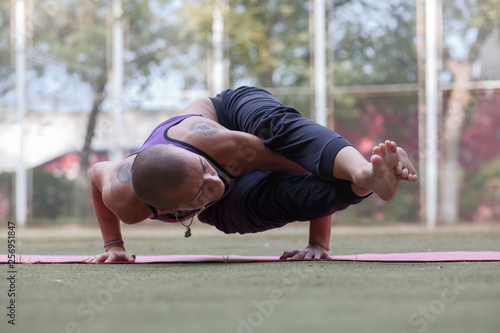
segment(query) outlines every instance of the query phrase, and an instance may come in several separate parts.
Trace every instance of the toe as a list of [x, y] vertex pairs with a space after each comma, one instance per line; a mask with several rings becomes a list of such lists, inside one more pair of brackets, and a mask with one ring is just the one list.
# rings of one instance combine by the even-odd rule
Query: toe
[[391, 144], [389, 140], [387, 140], [384, 142], [384, 146], [387, 153], [390, 153], [391, 151]]
[[395, 142], [394, 141], [390, 141], [390, 150], [392, 153], [396, 153], [397, 151], [397, 146]]
[[399, 161], [394, 170], [396, 175], [401, 175], [403, 171], [403, 164], [400, 162]]
[[380, 170], [382, 167], [383, 161], [381, 157], [382, 156], [376, 155], [372, 155], [371, 157], [371, 161], [373, 168], [374, 172], [376, 170]]
[[396, 147], [393, 147], [393, 142], [388, 140], [386, 140], [384, 144], [386, 152], [389, 153], [394, 153], [396, 151]]
[[409, 172], [407, 168], [404, 168], [402, 171], [402, 172], [401, 176], [406, 179], [409, 178]]
[[380, 142], [379, 147], [381, 154], [379, 155], [384, 156], [386, 155], [386, 153], [385, 144], [381, 143]]

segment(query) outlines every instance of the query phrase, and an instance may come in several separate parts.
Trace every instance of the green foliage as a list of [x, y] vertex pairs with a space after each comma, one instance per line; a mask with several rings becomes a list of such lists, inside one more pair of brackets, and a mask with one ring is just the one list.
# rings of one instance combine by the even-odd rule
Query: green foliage
[[[228, 52], [231, 62], [231, 67], [234, 80], [250, 79], [264, 86], [300, 86], [309, 84], [309, 30], [308, 9], [304, 2], [289, 0], [254, 0], [248, 1], [236, 0], [230, 2], [230, 11], [226, 21], [228, 26], [227, 33], [230, 41]], [[241, 69], [246, 67], [246, 71]]]
[[[309, 81], [309, 63], [308, 10], [305, 2], [289, 0], [229, 0], [227, 4], [223, 9], [226, 39], [225, 44], [225, 53], [230, 61], [230, 80], [232, 85], [242, 80], [254, 84], [268, 87], [277, 86], [294, 86], [307, 85]], [[212, 12], [217, 1], [197, 1], [191, 0], [179, 9], [177, 14], [184, 23], [181, 35], [198, 44], [197, 51], [200, 59], [205, 59], [211, 45], [207, 41], [211, 35], [212, 21]]]
[[460, 31], [464, 34], [466, 30], [473, 28], [478, 28], [488, 21], [497, 21], [500, 17], [500, 0], [460, 0], [452, 2], [443, 1], [443, 21], [448, 24], [443, 25], [449, 32], [456, 31]]
[[[34, 16], [33, 63], [40, 74], [46, 71], [48, 63], [63, 67], [70, 74], [74, 74], [83, 82], [89, 83], [96, 93], [102, 93], [108, 78], [108, 64], [111, 58], [111, 41], [113, 20], [111, 2], [106, 0], [84, 1], [71, 1], [59, 1], [49, 8], [45, 1], [35, 1]], [[163, 16], [166, 10], [156, 2], [145, 0], [138, 1], [123, 1], [123, 23], [126, 36], [125, 40], [127, 51], [125, 56], [128, 69], [126, 76], [138, 80], [144, 88], [150, 80], [152, 71], [157, 69], [166, 59], [182, 55], [182, 50], [172, 47], [171, 24]]]
[[41, 168], [35, 168], [33, 172], [33, 192], [32, 215], [37, 218], [54, 218], [62, 215], [65, 216], [70, 215], [72, 192], [74, 189], [74, 183], [66, 178], [64, 177], [57, 177]]
[[[136, 82], [143, 82], [142, 87], [145, 88], [155, 76], [168, 75], [169, 71], [176, 68], [175, 59], [181, 63], [186, 60], [190, 48], [194, 43], [188, 38], [186, 39], [179, 35], [184, 30], [180, 25], [184, 24], [172, 18], [176, 16], [171, 15], [170, 2], [165, 2], [167, 3], [145, 0], [139, 1], [124, 1], [124, 18], [126, 29], [126, 41], [128, 49], [127, 62], [127, 66], [129, 66], [128, 76], [136, 80]], [[187, 66], [185, 81], [189, 81], [190, 72]], [[184, 68], [181, 64], [178, 68]]]
[[[242, 81], [269, 87], [275, 86], [280, 87], [307, 86], [310, 82], [310, 57], [309, 10], [310, 2], [300, 2], [289, 0], [229, 0], [224, 15], [225, 30], [226, 36], [225, 53], [230, 63], [230, 76], [232, 84]], [[414, 2], [389, 1], [388, 5], [377, 7], [373, 2], [365, 0], [335, 1], [333, 21], [328, 24], [333, 36], [332, 44], [335, 52], [335, 85], [404, 83], [417, 82], [415, 34], [415, 6]], [[209, 46], [206, 42], [210, 36], [213, 7], [216, 1], [192, 1], [187, 2], [177, 13], [186, 23], [183, 27], [183, 36], [192, 36], [195, 42], [200, 43], [200, 58], [206, 57]], [[361, 7], [370, 11], [365, 15], [357, 15], [354, 9]]]
[[334, 19], [332, 23], [335, 28], [334, 40], [332, 42], [334, 46], [336, 63], [335, 72], [335, 85], [342, 86], [351, 85], [410, 83], [417, 82], [417, 57], [415, 41], [416, 27], [415, 2], [407, 1], [389, 1], [382, 3], [378, 3], [367, 1], [351, 1], [339, 10], [334, 11]]
[[463, 192], [461, 200], [461, 204], [462, 212], [465, 218], [469, 219], [481, 204], [500, 206], [500, 159], [496, 160], [486, 164], [477, 172], [468, 171], [464, 174], [463, 187]]
[[[456, 60], [467, 62], [474, 62], [479, 54], [482, 44], [493, 31], [494, 27], [497, 26], [500, 19], [500, 0], [460, 0], [458, 1], [443, 1], [444, 51], [445, 58], [450, 57]], [[458, 41], [461, 45], [456, 45]]]
[[46, 1], [35, 1], [33, 28], [33, 64], [39, 73], [45, 73], [48, 64], [56, 64], [63, 67], [68, 73], [77, 75], [82, 81], [90, 84], [96, 92], [101, 92], [106, 80], [106, 21], [107, 10], [102, 8], [106, 1], [59, 1], [52, 7], [48, 7]]

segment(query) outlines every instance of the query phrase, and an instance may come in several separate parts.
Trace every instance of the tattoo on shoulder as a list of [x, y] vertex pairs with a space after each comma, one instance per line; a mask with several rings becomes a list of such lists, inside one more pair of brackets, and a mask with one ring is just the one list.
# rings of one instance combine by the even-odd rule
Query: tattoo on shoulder
[[196, 121], [190, 125], [190, 131], [196, 134], [206, 136], [212, 136], [218, 133], [220, 131], [219, 130], [215, 125], [210, 123], [206, 121]]
[[122, 165], [117, 172], [117, 178], [119, 182], [125, 184], [131, 181], [131, 166], [133, 166], [129, 163], [126, 164]]

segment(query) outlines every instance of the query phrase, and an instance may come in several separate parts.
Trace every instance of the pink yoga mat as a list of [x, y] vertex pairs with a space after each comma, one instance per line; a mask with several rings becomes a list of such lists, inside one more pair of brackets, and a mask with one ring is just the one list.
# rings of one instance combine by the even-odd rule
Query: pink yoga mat
[[[410, 253], [370, 254], [346, 255], [331, 256], [332, 261], [384, 262], [449, 262], [472, 261], [500, 261], [500, 252], [486, 251], [481, 252], [432, 252]], [[224, 256], [208, 255], [161, 255], [157, 256], [136, 256], [136, 263], [144, 264], [151, 263], [198, 263], [209, 262], [232, 263], [257, 262], [272, 262], [281, 261], [278, 256], [250, 256], [228, 255]], [[77, 263], [83, 263], [93, 256], [83, 255], [16, 255], [16, 263], [31, 264]], [[8, 255], [0, 255], [0, 264], [10, 263]]]

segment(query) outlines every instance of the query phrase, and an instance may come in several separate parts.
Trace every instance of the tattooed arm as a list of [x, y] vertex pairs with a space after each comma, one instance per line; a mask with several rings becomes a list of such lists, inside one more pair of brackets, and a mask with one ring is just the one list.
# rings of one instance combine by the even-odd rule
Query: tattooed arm
[[202, 150], [213, 158], [234, 176], [238, 176], [251, 169], [260, 169], [270, 171], [284, 171], [300, 173], [308, 172], [295, 163], [272, 151], [264, 145], [261, 139], [254, 135], [242, 132], [229, 130], [216, 122], [206, 118], [198, 117], [190, 117], [173, 127], [168, 131], [168, 135], [173, 138], [186, 142]]
[[130, 189], [130, 163], [125, 161], [116, 166], [110, 162], [106, 162], [96, 163], [92, 169], [90, 175], [92, 200], [96, 216], [103, 238], [104, 244], [113, 243], [105, 247], [105, 252], [89, 260], [89, 262], [135, 261], [135, 256], [126, 251], [122, 239], [120, 223], [120, 217], [128, 223], [137, 223], [147, 218], [148, 211], [144, 209], [146, 205], [136, 198]]

